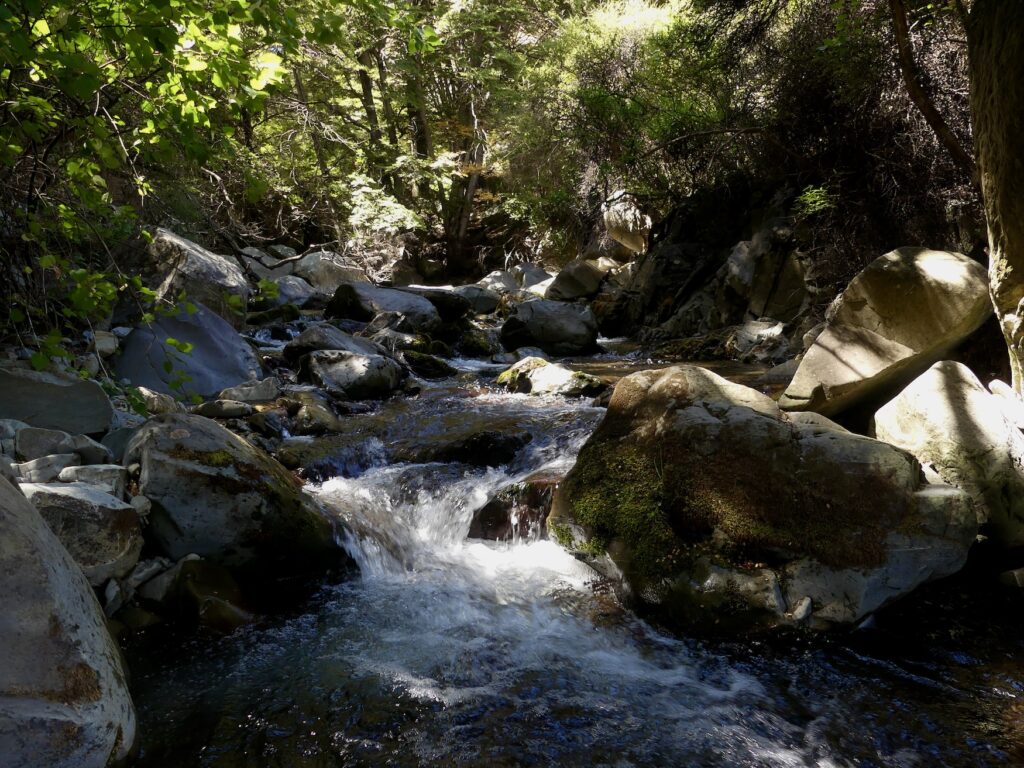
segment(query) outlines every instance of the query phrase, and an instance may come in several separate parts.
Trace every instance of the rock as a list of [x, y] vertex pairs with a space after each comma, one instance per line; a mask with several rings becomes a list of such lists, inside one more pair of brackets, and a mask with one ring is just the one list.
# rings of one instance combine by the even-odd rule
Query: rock
[[140, 519], [144, 521], [148, 520], [149, 515], [152, 510], [152, 502], [146, 497], [142, 495], [136, 495], [131, 498], [129, 502], [138, 514]]
[[280, 397], [280, 381], [277, 377], [273, 376], [251, 384], [245, 384], [224, 389], [219, 393], [218, 398], [222, 400], [231, 400], [249, 403], [270, 402]]
[[602, 205], [603, 221], [609, 237], [633, 251], [639, 253], [645, 250], [648, 235], [652, 225], [651, 219], [640, 210], [632, 196], [622, 191], [617, 191], [610, 196], [609, 201]]
[[125, 468], [118, 464], [96, 464], [87, 466], [69, 466], [61, 470], [58, 476], [58, 481], [66, 483], [83, 483], [96, 488], [118, 499], [124, 498], [127, 481], [127, 473]]
[[463, 333], [457, 344], [458, 354], [472, 358], [487, 358], [499, 350], [499, 346], [487, 332], [478, 328], [473, 328]]
[[541, 265], [527, 262], [514, 265], [509, 271], [511, 275], [515, 278], [517, 285], [521, 288], [526, 289], [537, 284], [549, 280], [554, 276], [548, 273]]
[[989, 393], [973, 373], [961, 363], [943, 361], [932, 366], [876, 413], [872, 425], [873, 434], [879, 439], [909, 451], [921, 462], [933, 466], [944, 481], [968, 491], [973, 501], [983, 533], [1004, 546], [1024, 545], [1024, 436], [1003, 410], [1000, 399]]
[[599, 232], [595, 232], [584, 248], [582, 257], [589, 260], [604, 258], [609, 258], [621, 263], [630, 262], [637, 252], [611, 238], [607, 232], [603, 230]]
[[178, 301], [179, 294], [184, 290], [187, 301], [201, 303], [236, 328], [240, 328], [244, 321], [244, 312], [251, 294], [251, 289], [243, 271], [233, 259], [213, 253], [193, 242], [162, 228], [157, 230], [148, 251], [166, 277], [157, 289], [158, 299], [172, 304]]
[[550, 363], [538, 357], [526, 357], [498, 376], [497, 383], [506, 387], [512, 391], [537, 395], [555, 394], [570, 397], [595, 396], [607, 387], [600, 379], [589, 374], [571, 370], [561, 365]]
[[296, 250], [289, 246], [281, 244], [274, 244], [267, 246], [266, 250], [274, 257], [281, 260], [294, 258], [298, 255]]
[[116, 462], [122, 461], [126, 447], [131, 437], [136, 431], [135, 427], [129, 428], [121, 428], [113, 430], [103, 437], [101, 444], [111, 451], [112, 460]]
[[519, 288], [519, 284], [514, 276], [508, 272], [503, 270], [497, 270], [490, 273], [476, 283], [477, 287], [499, 294], [516, 292]]
[[171, 395], [155, 391], [144, 386], [140, 386], [136, 388], [142, 398], [146, 410], [151, 415], [158, 415], [166, 413], [180, 413], [186, 411], [185, 405]]
[[126, 576], [136, 565], [143, 546], [143, 539], [138, 517], [133, 507], [87, 483], [72, 482], [54, 484], [22, 483], [22, 490], [82, 569], [90, 583], [98, 588], [110, 579]]
[[169, 414], [150, 419], [131, 440], [125, 462], [140, 462], [139, 491], [152, 502], [148, 535], [174, 560], [193, 552], [257, 579], [270, 579], [315, 572], [345, 561], [336, 543], [334, 525], [300, 488], [300, 483], [273, 459], [213, 421], [195, 415]]
[[72, 453], [76, 453], [84, 464], [98, 464], [107, 463], [112, 460], [112, 454], [108, 448], [84, 435], [71, 435], [62, 431], [28, 427], [18, 432], [15, 441], [17, 455], [25, 462], [50, 455]]
[[166, 558], [159, 557], [139, 562], [124, 580], [127, 587], [132, 590], [136, 590], [143, 584], [149, 581], [158, 575], [170, 569], [174, 564]]
[[427, 333], [431, 332], [441, 324], [440, 315], [431, 302], [424, 298], [402, 290], [382, 288], [365, 283], [340, 285], [324, 312], [326, 317], [348, 318], [358, 320], [370, 320], [375, 315], [381, 312], [397, 312], [403, 314], [417, 331]]
[[593, 262], [578, 259], [568, 263], [559, 273], [547, 289], [544, 297], [550, 300], [571, 301], [582, 298], [587, 298], [597, 294], [606, 271], [601, 269]]
[[533, 284], [525, 289], [528, 294], [541, 298], [545, 298], [548, 290], [554, 283], [556, 278], [551, 276], [549, 279]]
[[[190, 378], [182, 382], [180, 390], [185, 394], [209, 397], [228, 387], [260, 378], [261, 366], [250, 345], [226, 322], [199, 304], [191, 315], [183, 307], [174, 315], [157, 317], [151, 325], [136, 328], [126, 340], [116, 368], [117, 377], [128, 379], [132, 384], [166, 394], [176, 393], [172, 383], [183, 376]], [[169, 338], [192, 345], [191, 353], [185, 355], [165, 342]], [[164, 364], [169, 364], [172, 369], [169, 373]]]
[[252, 614], [240, 607], [242, 600], [241, 589], [226, 569], [207, 561], [195, 559], [185, 561], [181, 564], [174, 585], [179, 600], [186, 602], [198, 623], [221, 632], [230, 632], [255, 620]]
[[0, 597], [0, 640], [4, 661], [0, 666], [0, 761], [8, 768], [100, 768], [128, 758], [136, 739], [136, 720], [118, 648], [109, 635], [102, 612], [83, 573], [32, 505], [4, 479], [0, 479], [0, 572], [5, 575]]
[[448, 463], [455, 462], [481, 467], [493, 467], [507, 465], [513, 461], [521, 448], [531, 442], [533, 436], [526, 432], [508, 433], [491, 430], [483, 430], [430, 450], [425, 454], [418, 457], [423, 463], [431, 461]]
[[431, 355], [409, 350], [403, 352], [403, 358], [405, 362], [415, 375], [425, 379], [442, 379], [451, 377], [458, 374], [457, 370], [442, 360]]
[[755, 321], [751, 320], [732, 328], [724, 342], [724, 351], [727, 356], [740, 362], [755, 363], [784, 363], [790, 355], [789, 342], [785, 333], [785, 323], [768, 320]]
[[340, 350], [325, 350], [312, 353], [303, 360], [300, 372], [303, 377], [332, 393], [340, 394], [352, 399], [374, 399], [386, 397], [399, 387], [404, 377], [404, 370], [395, 360], [381, 355], [368, 355]]
[[218, 399], [197, 405], [191, 410], [195, 414], [209, 418], [226, 419], [247, 417], [253, 413], [253, 408], [250, 404], [238, 401]]
[[512, 350], [525, 346], [536, 346], [553, 355], [579, 355], [596, 351], [597, 329], [596, 320], [589, 308], [560, 302], [541, 300], [532, 300], [519, 305], [501, 328], [501, 342], [507, 349]]
[[68, 453], [48, 456], [19, 464], [14, 464], [13, 468], [23, 482], [38, 483], [46, 483], [56, 481], [61, 471], [70, 466], [76, 466], [81, 464], [81, 459], [77, 454]]
[[1020, 589], [1024, 587], [1024, 567], [1012, 570], [1006, 571], [1000, 574], [999, 581], [1003, 585]]
[[275, 281], [280, 278], [290, 276], [293, 271], [294, 262], [284, 262], [279, 258], [266, 253], [257, 248], [247, 247], [241, 251], [241, 260], [247, 270], [258, 279]]
[[272, 303], [279, 306], [290, 305], [301, 308], [305, 306], [318, 295], [318, 291], [312, 285], [302, 278], [294, 275], [290, 275], [277, 278], [274, 282], [277, 287], [277, 296]]
[[6, 458], [0, 456], [0, 476], [8, 481], [16, 490], [20, 488], [18, 472], [14, 469], [14, 464]]
[[381, 348], [371, 341], [356, 337], [342, 331], [334, 325], [325, 322], [310, 326], [291, 341], [285, 345], [283, 352], [286, 359], [294, 363], [304, 356], [312, 352], [324, 350], [340, 350], [364, 355], [380, 354]]
[[1024, 430], [1024, 402], [1007, 383], [999, 380], [994, 380], [988, 384], [989, 391], [998, 398], [998, 402], [1007, 418], [1019, 429]]
[[466, 316], [474, 312], [473, 306], [469, 299], [459, 293], [452, 287], [444, 287], [432, 288], [424, 286], [409, 286], [399, 289], [426, 299], [434, 306], [444, 323], [456, 323]]
[[453, 292], [464, 298], [470, 303], [472, 311], [477, 315], [493, 313], [498, 307], [500, 296], [499, 292], [477, 285], [464, 285], [453, 288]]
[[550, 510], [554, 492], [563, 475], [539, 472], [521, 481], [501, 490], [474, 514], [467, 537], [499, 541], [536, 540], [545, 537], [545, 521]]
[[178, 560], [174, 565], [159, 573], [141, 585], [138, 589], [139, 596], [146, 600], [159, 603], [164, 602], [175, 590], [175, 586], [183, 568], [186, 563], [200, 560], [199, 555], [189, 554]]
[[332, 296], [341, 284], [352, 283], [369, 282], [365, 270], [352, 259], [330, 251], [317, 251], [303, 256], [293, 267], [293, 274], [303, 279], [319, 292]]
[[119, 344], [118, 338], [115, 334], [108, 331], [95, 331], [89, 346], [90, 351], [94, 352], [102, 358], [106, 358], [113, 355], [117, 352]]
[[803, 358], [795, 378], [778, 402], [786, 410], [815, 410], [829, 416], [842, 412], [854, 404], [907, 383], [978, 329], [992, 311], [985, 268], [963, 255], [920, 248], [901, 248], [875, 260], [855, 277], [829, 310], [826, 327]]
[[17, 368], [0, 368], [0, 419], [18, 420], [36, 427], [61, 430], [74, 434], [90, 434], [106, 432], [113, 416], [113, 408], [108, 397], [99, 384], [94, 381], [48, 372], [40, 372]]
[[952, 574], [962, 567], [978, 528], [966, 494], [950, 486], [927, 484], [919, 463], [910, 454], [876, 440], [820, 426], [791, 422], [770, 398], [692, 365], [628, 375], [617, 384], [604, 420], [581, 451], [577, 463], [557, 492], [547, 529], [560, 542], [596, 556], [595, 565], [613, 578], [623, 578], [632, 597], [670, 624], [740, 630], [792, 621], [791, 613], [807, 596], [813, 601], [812, 627], [852, 623], [927, 581]]

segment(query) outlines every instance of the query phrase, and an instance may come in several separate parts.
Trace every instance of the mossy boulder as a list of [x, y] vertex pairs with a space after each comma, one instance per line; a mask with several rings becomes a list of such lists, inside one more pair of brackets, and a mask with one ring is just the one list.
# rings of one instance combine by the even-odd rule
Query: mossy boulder
[[608, 386], [598, 378], [584, 372], [574, 371], [564, 366], [550, 362], [541, 358], [530, 356], [516, 363], [497, 377], [497, 383], [512, 391], [537, 395], [554, 394], [570, 397], [593, 396], [600, 394]]
[[616, 387], [606, 415], [556, 495], [547, 526], [554, 539], [595, 559], [596, 566], [621, 579], [625, 592], [669, 623], [691, 627], [745, 628], [791, 622], [796, 606], [809, 597], [815, 626], [853, 622], [928, 580], [952, 574], [961, 567], [978, 528], [965, 494], [949, 486], [928, 484], [916, 459], [893, 446], [822, 423], [789, 420], [770, 398], [695, 366], [678, 366], [626, 376]]
[[347, 559], [337, 544], [336, 522], [328, 518], [315, 501], [301, 490], [301, 483], [273, 458], [210, 419], [189, 414], [167, 414], [150, 419], [133, 437], [126, 452], [125, 464], [140, 463], [139, 491], [153, 502], [147, 536], [170, 558], [177, 559], [193, 553], [232, 569], [237, 574], [258, 579], [315, 573], [342, 563]]

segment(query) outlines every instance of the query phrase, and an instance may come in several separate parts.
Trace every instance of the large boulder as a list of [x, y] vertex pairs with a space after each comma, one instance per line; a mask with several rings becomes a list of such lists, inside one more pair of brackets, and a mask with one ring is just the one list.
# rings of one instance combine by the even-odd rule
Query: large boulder
[[408, 286], [400, 289], [401, 290], [419, 296], [428, 300], [435, 308], [444, 322], [457, 322], [473, 311], [473, 305], [469, 299], [459, 294], [451, 287], [438, 287], [434, 288], [422, 286]]
[[183, 290], [188, 301], [203, 304], [238, 329], [244, 324], [244, 313], [252, 290], [243, 271], [235, 260], [212, 252], [163, 228], [157, 230], [148, 250], [159, 272], [165, 276], [157, 291], [159, 300], [175, 303]]
[[143, 539], [138, 514], [132, 506], [93, 486], [82, 482], [60, 483], [50, 484], [22, 483], [21, 489], [82, 569], [91, 585], [98, 588], [112, 578], [125, 577], [137, 563], [143, 546]]
[[305, 280], [315, 289], [324, 294], [333, 295], [340, 285], [346, 283], [368, 282], [368, 278], [363, 268], [352, 259], [330, 251], [317, 251], [303, 256], [293, 265], [292, 274]]
[[931, 367], [876, 413], [873, 422], [873, 433], [879, 439], [909, 451], [923, 463], [931, 465], [946, 482], [966, 490], [974, 501], [982, 531], [1004, 546], [1024, 545], [1024, 437], [1000, 398], [990, 393], [967, 367], [957, 362], [943, 361]]
[[519, 305], [502, 326], [501, 340], [506, 349], [513, 350], [527, 346], [535, 346], [552, 355], [580, 355], [595, 351], [598, 331], [596, 320], [588, 307], [547, 300], [531, 300]]
[[475, 284], [456, 286], [453, 291], [464, 298], [470, 303], [472, 310], [476, 315], [493, 313], [498, 307], [501, 296], [498, 292]]
[[631, 196], [619, 190], [612, 195], [610, 201], [605, 203], [602, 207], [604, 224], [609, 237], [633, 251], [638, 253], [645, 250], [648, 236], [650, 232], [652, 224], [650, 217], [644, 214]]
[[325, 316], [329, 318], [341, 318], [367, 321], [380, 312], [397, 312], [404, 315], [418, 332], [428, 333], [436, 329], [441, 323], [440, 315], [431, 302], [420, 296], [401, 290], [383, 288], [366, 283], [350, 283], [339, 286], [327, 307]]
[[4, 660], [0, 667], [0, 763], [7, 768], [101, 768], [128, 757], [136, 738], [136, 719], [118, 649], [108, 632], [103, 613], [84, 574], [31, 504], [6, 479], [0, 478], [0, 571], [3, 575], [3, 588], [0, 592], [0, 643]]
[[348, 334], [328, 322], [321, 322], [310, 326], [285, 345], [283, 352], [286, 359], [293, 362], [312, 352], [324, 350], [339, 350], [368, 355], [380, 354], [382, 350], [379, 346], [370, 340]]
[[515, 392], [537, 395], [560, 395], [568, 397], [594, 396], [606, 389], [606, 385], [598, 378], [584, 372], [574, 371], [564, 366], [536, 357], [527, 357], [517, 362], [497, 377], [497, 383]]
[[[134, 329], [127, 338], [116, 366], [116, 375], [132, 383], [164, 394], [181, 393], [209, 397], [226, 388], [260, 378], [261, 366], [252, 348], [228, 323], [202, 305], [196, 305], [196, 310], [190, 314], [183, 306], [176, 314], [157, 317], [151, 324]], [[188, 355], [166, 342], [168, 338], [193, 345]], [[175, 381], [181, 381], [180, 391], [173, 386]]]
[[865, 399], [882, 396], [904, 384], [944, 356], [981, 326], [992, 310], [985, 267], [960, 254], [919, 248], [902, 248], [878, 258], [856, 276], [828, 311], [826, 327], [803, 357], [794, 379], [778, 402], [786, 410], [811, 410], [827, 415], [834, 415]]
[[852, 623], [929, 580], [952, 574], [962, 567], [978, 527], [966, 493], [950, 486], [927, 484], [919, 463], [910, 454], [880, 441], [849, 433], [826, 421], [792, 421], [768, 397], [693, 365], [631, 374], [617, 384], [606, 417], [580, 453], [577, 463], [558, 490], [547, 528], [562, 543], [597, 557], [596, 564], [610, 575], [623, 577], [634, 597], [674, 624], [743, 629], [810, 619], [815, 626]]
[[572, 301], [581, 298], [589, 298], [597, 293], [607, 271], [598, 266], [596, 262], [577, 259], [567, 264], [559, 273], [548, 287], [544, 297], [551, 300]]
[[301, 489], [301, 483], [271, 457], [210, 419], [189, 414], [166, 414], [148, 420], [133, 437], [126, 452], [125, 463], [140, 463], [139, 492], [152, 502], [148, 534], [172, 560], [193, 553], [259, 579], [320, 571], [343, 560], [337, 544], [335, 525]]
[[100, 385], [96, 382], [56, 373], [35, 371], [12, 367], [0, 369], [0, 419], [15, 419], [35, 427], [59, 430], [75, 434], [105, 433], [111, 424], [114, 414], [112, 404]]
[[403, 367], [390, 357], [374, 354], [370, 355], [341, 350], [324, 350], [311, 353], [302, 360], [301, 376], [330, 392], [352, 399], [379, 399], [390, 395], [401, 383], [405, 374]]

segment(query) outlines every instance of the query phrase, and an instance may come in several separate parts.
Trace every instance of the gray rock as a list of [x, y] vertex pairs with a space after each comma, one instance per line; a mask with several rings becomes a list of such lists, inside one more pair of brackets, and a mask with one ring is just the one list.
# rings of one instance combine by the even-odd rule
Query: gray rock
[[611, 202], [605, 203], [602, 207], [604, 224], [609, 237], [633, 251], [638, 253], [644, 251], [646, 247], [646, 243], [652, 224], [651, 218], [641, 211], [632, 197], [620, 190], [611, 195]]
[[219, 399], [240, 401], [245, 403], [264, 402], [275, 400], [280, 394], [280, 380], [273, 376], [264, 379], [259, 382], [231, 387], [221, 391], [218, 395]]
[[404, 315], [418, 332], [429, 333], [437, 328], [441, 323], [440, 315], [431, 302], [426, 299], [403, 290], [383, 288], [366, 283], [350, 283], [339, 286], [325, 312], [325, 317], [344, 318], [358, 320], [370, 320], [375, 315], [382, 312], [397, 312]]
[[910, 454], [880, 441], [814, 424], [794, 423], [767, 397], [693, 365], [631, 374], [617, 384], [605, 418], [579, 454], [578, 461], [557, 491], [547, 530], [559, 541], [584, 550], [600, 542], [606, 554], [593, 562], [604, 574], [623, 580], [632, 599], [646, 603], [665, 621], [687, 627], [716, 626], [725, 631], [788, 623], [805, 597], [812, 600], [811, 627], [852, 623], [928, 581], [950, 575], [962, 567], [978, 529], [968, 494], [951, 486], [927, 483], [920, 464]]
[[[290, 262], [280, 263], [279, 259], [260, 252], [256, 249], [245, 248], [242, 253], [241, 260], [247, 270], [258, 279], [275, 281], [292, 275], [294, 264]], [[258, 258], [253, 252], [262, 253]]]
[[[227, 323], [200, 304], [192, 315], [181, 308], [176, 315], [159, 317], [149, 326], [136, 328], [125, 342], [116, 370], [118, 378], [127, 378], [132, 384], [166, 394], [176, 393], [170, 382], [182, 373], [192, 379], [182, 384], [182, 392], [209, 398], [225, 388], [258, 379], [261, 373], [259, 361], [249, 344]], [[167, 337], [193, 344], [190, 354], [182, 354], [166, 343]], [[163, 366], [169, 362], [173, 369], [170, 373]]]
[[61, 470], [58, 476], [59, 482], [72, 483], [83, 483], [93, 486], [118, 499], [124, 499], [127, 481], [127, 470], [119, 464], [94, 464], [86, 466], [69, 466]]
[[146, 409], [150, 415], [158, 415], [166, 413], [179, 413], [187, 410], [183, 403], [171, 395], [156, 391], [140, 385], [137, 389], [143, 400]]
[[607, 270], [602, 270], [593, 262], [577, 259], [566, 265], [559, 273], [548, 287], [544, 297], [550, 300], [569, 301], [594, 296], [598, 291]]
[[318, 295], [318, 291], [304, 279], [296, 276], [285, 276], [274, 280], [279, 292], [273, 304], [280, 306], [286, 304], [292, 304], [298, 307], [303, 307]]
[[984, 532], [1004, 546], [1024, 545], [1024, 436], [1004, 410], [1000, 398], [989, 393], [969, 368], [959, 363], [944, 360], [934, 365], [875, 413], [872, 429], [877, 438], [909, 451], [921, 462], [933, 466], [944, 481], [963, 489], [970, 494]]
[[292, 247], [281, 244], [274, 244], [266, 247], [266, 251], [278, 259], [288, 259], [296, 257], [298, 255], [296, 250]]
[[304, 280], [320, 293], [332, 295], [342, 283], [368, 282], [368, 278], [363, 268], [355, 260], [330, 251], [317, 251], [304, 256], [295, 264], [293, 273]]
[[477, 287], [491, 291], [498, 294], [513, 293], [519, 290], [519, 284], [514, 276], [509, 272], [502, 270], [497, 270], [490, 273], [476, 283]]
[[150, 419], [131, 440], [125, 463], [140, 463], [139, 491], [153, 503], [148, 533], [168, 557], [178, 559], [192, 552], [261, 580], [314, 572], [346, 561], [336, 542], [334, 524], [301, 489], [301, 484], [272, 458], [210, 419], [192, 415], [168, 414]]
[[392, 359], [381, 355], [367, 355], [339, 350], [327, 350], [311, 353], [303, 362], [302, 373], [307, 379], [333, 393], [341, 394], [352, 399], [368, 399], [385, 397], [398, 388], [404, 376], [403, 368]]
[[492, 313], [497, 309], [500, 299], [500, 294], [493, 290], [477, 285], [465, 285], [453, 287], [453, 292], [466, 299], [470, 304], [473, 312], [478, 315]]
[[310, 326], [291, 341], [286, 344], [283, 351], [285, 358], [293, 362], [312, 352], [324, 350], [339, 350], [368, 355], [380, 354], [382, 350], [378, 345], [369, 340], [353, 336], [342, 331], [334, 325], [325, 322]]
[[826, 327], [805, 355], [792, 382], [778, 402], [786, 410], [812, 410], [830, 416], [908, 382], [946, 354], [976, 330], [992, 312], [985, 267], [961, 254], [917, 248], [901, 248], [875, 260], [853, 279], [828, 312]]
[[29, 427], [18, 432], [15, 441], [17, 455], [24, 461], [29, 461], [49, 455], [72, 453], [77, 453], [83, 464], [101, 464], [111, 461], [112, 455], [108, 448], [84, 435], [71, 435], [62, 431]]
[[4, 588], [0, 592], [0, 642], [5, 660], [0, 666], [0, 759], [7, 768], [100, 768], [128, 758], [136, 739], [136, 720], [118, 648], [109, 635], [103, 615], [86, 578], [34, 507], [4, 479], [0, 479], [0, 570], [4, 575]]
[[137, 514], [133, 507], [87, 483], [60, 483], [52, 484], [22, 483], [22, 490], [82, 569], [91, 585], [99, 587], [112, 578], [119, 578], [128, 574], [138, 561], [143, 545], [142, 534]]
[[17, 489], [19, 488], [19, 477], [17, 471], [15, 470], [13, 462], [4, 457], [0, 457], [0, 476], [7, 480], [13, 486]]
[[515, 392], [528, 393], [535, 395], [560, 395], [569, 397], [595, 396], [607, 387], [600, 379], [589, 374], [571, 370], [562, 365], [551, 363], [537, 357], [526, 357], [498, 376], [497, 383]]
[[[184, 291], [189, 301], [203, 304], [236, 328], [240, 328], [244, 322], [244, 311], [251, 295], [251, 288], [242, 270], [233, 259], [213, 253], [200, 246], [165, 229], [158, 229], [149, 247], [149, 253], [166, 276], [157, 290], [159, 300], [175, 303], [180, 292]], [[240, 304], [232, 308], [225, 296], [234, 296]]]
[[110, 400], [99, 384], [93, 381], [47, 372], [40, 372], [17, 368], [0, 368], [0, 418], [19, 420], [36, 427], [61, 430], [74, 434], [90, 434], [106, 432], [113, 417], [113, 409]]
[[566, 355], [585, 354], [596, 350], [597, 328], [596, 319], [589, 308], [555, 301], [535, 300], [522, 303], [506, 321], [501, 330], [501, 342], [507, 349], [514, 350], [524, 346], [536, 346], [553, 355]]
[[92, 339], [90, 343], [90, 351], [94, 352], [104, 359], [113, 355], [117, 352], [119, 344], [118, 338], [114, 333], [107, 331], [94, 331]]
[[200, 404], [194, 407], [192, 413], [209, 418], [227, 419], [247, 417], [253, 413], [253, 407], [247, 403], [238, 401], [218, 399]]
[[166, 558], [159, 557], [143, 561], [140, 561], [125, 579], [125, 586], [132, 590], [136, 590], [143, 584], [149, 581], [160, 574], [172, 568], [174, 564]]
[[68, 453], [48, 456], [19, 464], [14, 464], [13, 468], [23, 482], [38, 483], [46, 483], [56, 481], [61, 471], [70, 466], [76, 466], [81, 464], [81, 459], [77, 454]]
[[437, 311], [443, 322], [457, 322], [473, 311], [473, 306], [469, 300], [450, 287], [407, 286], [400, 289], [401, 290], [427, 299]]
[[100, 443], [111, 451], [112, 460], [116, 462], [122, 461], [128, 443], [131, 437], [136, 431], [137, 427], [126, 427], [113, 430], [105, 435]]
[[515, 265], [509, 270], [510, 274], [514, 277], [519, 287], [525, 289], [542, 282], [549, 280], [554, 276], [548, 273], [541, 265], [527, 262]]

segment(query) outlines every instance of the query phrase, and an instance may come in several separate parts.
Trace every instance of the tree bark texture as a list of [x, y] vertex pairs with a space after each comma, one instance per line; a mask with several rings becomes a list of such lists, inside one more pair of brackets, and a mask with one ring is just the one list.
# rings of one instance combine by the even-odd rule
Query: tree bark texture
[[1024, 232], [1024, 2], [1020, 0], [977, 0], [971, 12], [968, 31], [971, 84], [971, 106], [979, 169], [989, 234], [989, 281], [992, 300], [1008, 347], [1014, 388], [1019, 395], [1024, 385]]

